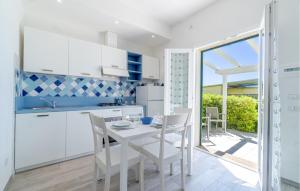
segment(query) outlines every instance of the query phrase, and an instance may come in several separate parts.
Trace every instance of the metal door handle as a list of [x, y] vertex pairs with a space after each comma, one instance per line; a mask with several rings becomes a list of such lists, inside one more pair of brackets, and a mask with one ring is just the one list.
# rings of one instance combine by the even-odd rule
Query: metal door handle
[[37, 117], [49, 117], [49, 114], [40, 114], [42, 115], [37, 115]]
[[53, 72], [53, 70], [49, 69], [42, 69], [42, 71], [49, 72]]
[[81, 75], [91, 76], [90, 75], [92, 74], [88, 73], [81, 73]]

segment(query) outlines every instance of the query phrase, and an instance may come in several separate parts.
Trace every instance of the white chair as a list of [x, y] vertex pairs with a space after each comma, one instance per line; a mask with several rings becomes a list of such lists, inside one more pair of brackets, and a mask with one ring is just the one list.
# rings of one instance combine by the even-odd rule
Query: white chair
[[[95, 163], [96, 177], [95, 175], [96, 180], [105, 179], [105, 186], [104, 191], [109, 191], [110, 187], [110, 179], [112, 175], [119, 173], [120, 167], [120, 162], [121, 160], [120, 155], [121, 149], [120, 145], [116, 145], [112, 146], [109, 145], [109, 139], [107, 133], [106, 125], [104, 119], [104, 118], [96, 116], [90, 112], [90, 118], [92, 126], [93, 134], [94, 138], [95, 154]], [[127, 161], [128, 159], [128, 167], [138, 167], [139, 163], [141, 166], [144, 162], [141, 162], [142, 158], [139, 153], [132, 149], [128, 147]], [[142, 167], [140, 170], [140, 179], [139, 177], [140, 183], [140, 189], [143, 190], [143, 175], [141, 172]], [[104, 149], [103, 149], [103, 138], [104, 140]]]
[[[174, 132], [172, 133], [167, 133], [165, 136], [165, 141], [179, 148], [181, 147], [181, 132]], [[187, 123], [186, 121], [187, 129], [187, 133], [190, 131], [191, 125], [191, 116], [192, 110], [191, 108], [177, 107], [175, 108], [174, 109], [174, 113], [175, 115], [186, 114], [187, 116]], [[173, 173], [173, 163], [171, 163], [170, 166], [170, 175], [174, 174]], [[184, 146], [186, 147], [188, 143], [189, 142], [185, 141], [185, 145]], [[186, 133], [186, 136], [184, 137], [187, 137], [187, 135]]]
[[[164, 166], [179, 160], [181, 161], [181, 186], [183, 190], [185, 187], [185, 176], [184, 153], [185, 137], [187, 130], [187, 124], [188, 114], [183, 114], [179, 115], [164, 116], [163, 121], [163, 125], [161, 130], [160, 141], [158, 142], [148, 144], [140, 146], [135, 144], [135, 148], [139, 148], [137, 150], [142, 153], [145, 157], [150, 159], [159, 167], [160, 175], [161, 191], [163, 191], [165, 187]], [[168, 132], [176, 132], [180, 131], [182, 138], [181, 147], [178, 149], [173, 145], [165, 141], [165, 134]], [[142, 164], [139, 168], [143, 168]], [[144, 171], [140, 169], [142, 173]]]
[[207, 123], [210, 128], [211, 126], [211, 122], [215, 122], [216, 124], [216, 130], [218, 127], [218, 123], [222, 122], [222, 127], [224, 123], [225, 132], [226, 130], [226, 115], [221, 113], [221, 114], [219, 113], [218, 108], [219, 107], [207, 107], [206, 110]]
[[[181, 133], [179, 132], [174, 132], [172, 133], [167, 133], [165, 136], [165, 141], [178, 147], [182, 146], [181, 145]], [[189, 131], [191, 126], [191, 117], [192, 109], [189, 108], [177, 107], [175, 108], [174, 109], [174, 115], [186, 114], [188, 118], [187, 119], [187, 131]]]

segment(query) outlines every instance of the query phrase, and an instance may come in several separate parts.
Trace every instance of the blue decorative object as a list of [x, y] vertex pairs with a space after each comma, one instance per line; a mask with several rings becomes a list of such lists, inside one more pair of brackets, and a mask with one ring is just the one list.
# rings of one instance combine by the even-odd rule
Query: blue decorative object
[[66, 97], [123, 97], [135, 97], [137, 82], [129, 82], [125, 80], [110, 81], [91, 78], [82, 78], [69, 76], [53, 75], [41, 74], [37, 74], [22, 72], [21, 77], [20, 83], [21, 91], [22, 92], [21, 96], [35, 96]]
[[147, 125], [151, 124], [153, 119], [152, 117], [143, 117], [142, 119], [141, 117], [142, 124]]

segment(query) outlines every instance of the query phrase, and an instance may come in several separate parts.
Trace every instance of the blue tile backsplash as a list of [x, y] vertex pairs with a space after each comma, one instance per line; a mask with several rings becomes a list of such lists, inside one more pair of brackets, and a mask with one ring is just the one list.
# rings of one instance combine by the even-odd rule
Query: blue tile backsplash
[[20, 77], [21, 77], [20, 84], [19, 96], [41, 96], [64, 97], [78, 97], [82, 96], [91, 97], [135, 97], [135, 93], [137, 84], [136, 82], [129, 82], [121, 80], [114, 81], [102, 80], [91, 78], [86, 78], [67, 76], [40, 74], [22, 72]]

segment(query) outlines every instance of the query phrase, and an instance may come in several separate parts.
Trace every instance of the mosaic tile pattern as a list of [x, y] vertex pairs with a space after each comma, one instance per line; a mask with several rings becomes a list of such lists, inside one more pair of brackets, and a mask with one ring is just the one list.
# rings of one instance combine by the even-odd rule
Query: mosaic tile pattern
[[85, 96], [108, 97], [135, 97], [136, 85], [138, 84], [134, 82], [120, 81], [109, 81], [90, 78], [83, 78], [67, 76], [52, 75], [40, 74], [26, 73], [22, 73], [21, 88], [22, 91], [21, 96], [51, 96], [58, 97], [67, 96], [72, 97]]

